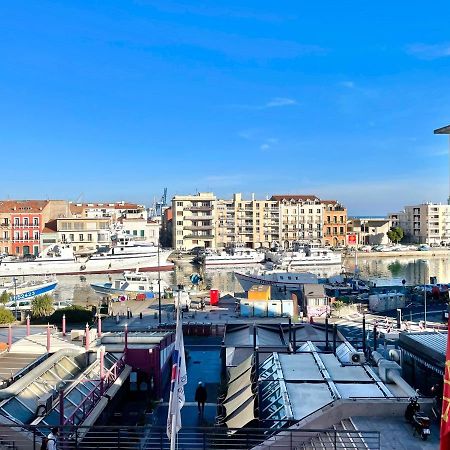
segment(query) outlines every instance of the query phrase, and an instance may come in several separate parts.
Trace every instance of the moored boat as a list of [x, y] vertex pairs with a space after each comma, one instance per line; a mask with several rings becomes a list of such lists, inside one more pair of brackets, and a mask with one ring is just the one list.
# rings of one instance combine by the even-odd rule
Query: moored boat
[[46, 277], [40, 280], [25, 281], [17, 280], [4, 283], [0, 285], [0, 293], [5, 292], [9, 293], [10, 301], [15, 302], [13, 301], [31, 300], [38, 296], [46, 294], [51, 294], [57, 286], [57, 281], [55, 277], [49, 276], [51, 277]]
[[254, 265], [262, 263], [265, 259], [265, 255], [264, 253], [251, 248], [237, 246], [222, 250], [214, 250], [206, 249], [204, 253], [199, 258], [199, 262], [203, 263], [207, 267], [243, 266], [246, 265]]
[[130, 236], [124, 235], [113, 242], [113, 246], [103, 249], [99, 249], [96, 253], [86, 256], [81, 256], [74, 254], [71, 244], [65, 243], [55, 244], [48, 247], [34, 260], [19, 260], [9, 259], [0, 261], [0, 276], [21, 276], [55, 274], [60, 275], [77, 275], [111, 273], [120, 273], [127, 270], [152, 271], [159, 271], [172, 270], [174, 266], [168, 259], [171, 250], [158, 250], [157, 246], [137, 242]]

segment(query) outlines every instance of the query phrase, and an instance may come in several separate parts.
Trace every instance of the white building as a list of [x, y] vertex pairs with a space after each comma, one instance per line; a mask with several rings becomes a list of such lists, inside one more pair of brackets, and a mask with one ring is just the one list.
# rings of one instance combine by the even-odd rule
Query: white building
[[419, 205], [407, 206], [402, 212], [388, 214], [393, 227], [399, 226], [405, 231], [405, 240], [413, 243], [426, 244], [433, 244], [450, 243], [450, 205], [433, 203], [424, 203]]

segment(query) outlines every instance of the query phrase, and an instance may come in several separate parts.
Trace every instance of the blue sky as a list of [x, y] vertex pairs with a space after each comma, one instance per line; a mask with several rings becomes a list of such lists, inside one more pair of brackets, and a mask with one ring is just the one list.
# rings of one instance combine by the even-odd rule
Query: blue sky
[[411, 202], [445, 201], [448, 194], [448, 146], [445, 136], [433, 136], [433, 129], [450, 123], [450, 63], [449, 2], [329, 1], [324, 2], [229, 0], [199, 1], [141, 0], [90, 1], [2, 0], [0, 19], [0, 150], [3, 164], [0, 198], [54, 198], [94, 200], [132, 200], [148, 203], [167, 186], [170, 194], [212, 190], [224, 198], [237, 191], [262, 197], [276, 193], [312, 193], [342, 200], [353, 214], [384, 214]]

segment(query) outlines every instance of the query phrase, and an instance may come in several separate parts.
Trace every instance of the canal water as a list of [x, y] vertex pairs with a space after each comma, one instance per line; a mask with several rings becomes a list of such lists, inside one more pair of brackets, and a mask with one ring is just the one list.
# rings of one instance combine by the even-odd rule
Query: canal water
[[[450, 282], [450, 259], [445, 257], [414, 258], [408, 257], [395, 257], [369, 258], [359, 257], [358, 262], [358, 268], [361, 278], [375, 281], [378, 286], [389, 285], [401, 285], [402, 280], [406, 280], [407, 285], [423, 284], [425, 280], [428, 284], [431, 276], [437, 277], [438, 281], [444, 283]], [[231, 292], [240, 291], [241, 288], [235, 278], [232, 270], [213, 269], [202, 271], [199, 267], [188, 264], [182, 264], [174, 272], [161, 272], [161, 279], [172, 285], [182, 284], [187, 285], [191, 274], [197, 272], [203, 276], [207, 289], [211, 288], [218, 289], [222, 292]], [[58, 276], [58, 286], [55, 292], [55, 297], [59, 300], [73, 299], [76, 304], [96, 304], [99, 298], [90, 287], [90, 283], [102, 283], [110, 281], [109, 275], [87, 275], [83, 277], [75, 276]], [[355, 263], [354, 259], [347, 259], [344, 264], [346, 271], [355, 272]], [[158, 275], [154, 272], [149, 275], [157, 279]], [[113, 274], [113, 279], [121, 275]]]

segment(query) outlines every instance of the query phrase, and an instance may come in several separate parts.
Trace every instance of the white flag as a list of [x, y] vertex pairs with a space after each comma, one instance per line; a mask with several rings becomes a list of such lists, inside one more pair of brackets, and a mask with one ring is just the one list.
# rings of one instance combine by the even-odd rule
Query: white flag
[[169, 402], [167, 425], [167, 434], [169, 439], [173, 439], [176, 437], [172, 435], [172, 430], [173, 422], [175, 419], [175, 434], [181, 429], [181, 409], [185, 402], [184, 386], [187, 384], [187, 377], [182, 327], [182, 323], [177, 310], [177, 318], [175, 342], [172, 358], [172, 365], [171, 388]]

